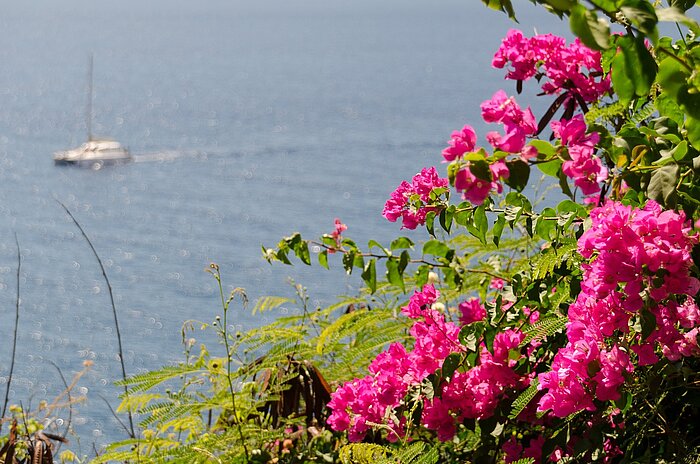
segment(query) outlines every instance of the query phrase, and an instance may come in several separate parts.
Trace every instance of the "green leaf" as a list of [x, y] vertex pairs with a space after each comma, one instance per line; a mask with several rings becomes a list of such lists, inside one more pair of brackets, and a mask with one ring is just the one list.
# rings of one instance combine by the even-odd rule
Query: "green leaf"
[[483, 322], [475, 322], [470, 324], [463, 326], [460, 331], [459, 336], [460, 343], [466, 347], [470, 351], [477, 351], [477, 344], [484, 333], [485, 327]]
[[562, 172], [564, 171], [559, 171], [558, 178], [559, 176], [559, 184], [561, 189], [564, 194], [571, 198], [573, 198], [573, 192], [572, 194], [566, 175]]
[[403, 251], [400, 256], [399, 261], [398, 269], [402, 276], [407, 266], [410, 261], [410, 256], [408, 252], [409, 251]]
[[499, 214], [492, 230], [493, 236], [493, 241], [496, 246], [499, 245], [503, 230], [506, 222], [504, 213]]
[[651, 313], [647, 308], [643, 308], [640, 311], [642, 332], [641, 335], [643, 340], [646, 340], [656, 327], [656, 319], [653, 313]]
[[391, 284], [396, 286], [402, 290], [405, 294], [405, 286], [403, 278], [403, 273], [399, 271], [399, 261], [393, 258], [389, 258], [386, 263], [387, 272], [386, 273], [387, 279]]
[[439, 221], [441, 226], [445, 231], [449, 233], [453, 221], [455, 208], [453, 204], [448, 208], [444, 209], [440, 212]]
[[480, 160], [482, 161], [474, 161], [470, 162], [469, 169], [473, 175], [483, 180], [490, 182], [492, 181], [492, 173], [490, 169], [489, 165], [486, 161]]
[[427, 254], [441, 257], [445, 257], [447, 253], [448, 253], [450, 249], [447, 245], [442, 242], [438, 240], [430, 240], [424, 243], [423, 250], [423, 255]]
[[305, 264], [310, 265], [311, 263], [310, 253], [308, 243], [304, 241], [301, 241], [294, 246], [294, 251], [297, 257]]
[[482, 244], [486, 246], [486, 237], [488, 230], [488, 220], [486, 214], [484, 205], [480, 205], [474, 212], [473, 219], [473, 224], [468, 224], [467, 227], [470, 233], [478, 239], [479, 239]]
[[656, 25], [658, 21], [655, 9], [647, 0], [623, 0], [620, 10], [629, 21], [640, 31], [650, 38], [655, 42], [657, 37]]
[[361, 276], [363, 280], [367, 285], [373, 294], [376, 290], [377, 285], [376, 278], [376, 259], [370, 259], [365, 266]]
[[325, 250], [318, 254], [318, 260], [320, 265], [327, 269], [329, 269], [328, 260], [328, 252], [329, 251]]
[[534, 147], [538, 153], [538, 158], [548, 158], [554, 155], [556, 151], [555, 147], [549, 142], [542, 140], [533, 140], [529, 142], [529, 145]]
[[429, 211], [426, 215], [425, 222], [426, 228], [429, 234], [434, 237], [435, 236], [434, 229], [434, 222], [436, 214], [435, 211]]
[[355, 258], [355, 252], [353, 251], [347, 251], [343, 256], [342, 260], [343, 266], [347, 274], [350, 275], [352, 272], [354, 262]]
[[548, 218], [556, 217], [556, 212], [551, 208], [545, 208], [539, 217], [537, 218], [535, 226], [535, 233], [543, 239], [548, 241], [552, 241], [552, 233], [556, 228], [556, 221]]
[[655, 170], [650, 179], [647, 189], [648, 198], [653, 199], [665, 205], [675, 190], [678, 179], [679, 166], [675, 164], [664, 166]]
[[612, 63], [612, 84], [621, 102], [630, 102], [633, 98], [647, 96], [657, 74], [657, 65], [644, 43], [643, 38], [633, 38], [629, 36], [622, 36], [617, 39], [618, 50]]
[[600, 20], [595, 12], [589, 10], [579, 3], [578, 5], [571, 9], [570, 18], [570, 27], [574, 34], [578, 36], [585, 45], [592, 49], [599, 50], [603, 50], [610, 47], [610, 30], [608, 24], [604, 20]]
[[462, 356], [458, 353], [451, 353], [444, 361], [442, 367], [442, 375], [445, 377], [451, 377], [460, 365], [462, 361]]
[[414, 245], [413, 241], [406, 237], [399, 237], [392, 241], [390, 246], [391, 250], [402, 249], [412, 249]]
[[270, 296], [265, 296], [267, 297], [262, 297], [257, 300], [255, 306], [252, 311], [253, 315], [274, 309], [284, 304], [289, 303], [294, 303], [294, 299], [282, 297]]
[[667, 57], [660, 62], [657, 76], [657, 80], [662, 87], [670, 97], [677, 101], [681, 91], [687, 89], [687, 78], [689, 77], [688, 72], [684, 66], [675, 59], [671, 57]]
[[529, 179], [530, 169], [529, 164], [520, 159], [514, 160], [506, 163], [510, 173], [509, 177], [504, 182], [509, 186], [520, 192], [526, 187]]
[[674, 149], [662, 151], [662, 157], [654, 162], [653, 164], [662, 166], [666, 165], [670, 163], [676, 163], [683, 160], [688, 153], [688, 143], [685, 139], [679, 143], [672, 148]]
[[558, 158], [544, 163], [538, 163], [537, 166], [542, 173], [554, 177], [558, 177], [563, 163], [561, 159]]
[[700, 150], [700, 119], [688, 115], [685, 124], [685, 128], [687, 131], [687, 136], [690, 143], [696, 150]]

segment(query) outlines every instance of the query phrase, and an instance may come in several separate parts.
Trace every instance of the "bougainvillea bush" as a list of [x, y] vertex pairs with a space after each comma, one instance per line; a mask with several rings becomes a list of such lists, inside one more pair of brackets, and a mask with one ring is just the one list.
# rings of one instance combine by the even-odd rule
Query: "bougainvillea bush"
[[[503, 71], [505, 85], [484, 96], [480, 115], [491, 131], [477, 135], [474, 120], [446, 135], [445, 149], [416, 168], [417, 174], [397, 185], [380, 214], [396, 224], [398, 236], [385, 246], [372, 239], [364, 250], [347, 235], [352, 232], [337, 218], [331, 232], [311, 241], [296, 233], [263, 250], [266, 260], [342, 267], [361, 276], [365, 287], [357, 294], [327, 308], [311, 308], [303, 287], [296, 285], [299, 313], [244, 333], [231, 331], [229, 304], [246, 296], [239, 288], [226, 299], [217, 265], [209, 268], [219, 284], [223, 316], [210, 323], [188, 323], [183, 331], [186, 362], [126, 379], [121, 409], [135, 412], [141, 420], [138, 437], [111, 445], [97, 462], [219, 462], [300, 463], [317, 462], [431, 464], [439, 462], [491, 463], [578, 462], [700, 462], [700, 279], [700, 45], [693, 1], [671, 0], [667, 6], [642, 0], [533, 0], [570, 23], [575, 40], [550, 35], [529, 35], [512, 28], [495, 49], [491, 65]], [[222, 357], [189, 337], [195, 326], [216, 331], [225, 350]], [[531, 180], [545, 177], [560, 193], [538, 201]], [[520, 92], [526, 86], [535, 90], [547, 110], [537, 115]], [[487, 5], [515, 17], [510, 0], [484, 0]], [[272, 297], [258, 301], [254, 313], [291, 301]], [[431, 237], [419, 245], [411, 235], [418, 228], [425, 228]], [[670, 25], [675, 37], [662, 37], [657, 27]]]
[[[700, 233], [700, 53], [697, 23], [686, 14], [695, 2], [671, 1], [669, 7], [641, 0], [539, 1], [546, 9], [568, 19], [577, 38], [571, 41], [549, 34], [532, 36], [515, 29], [507, 32], [490, 65], [503, 70], [507, 85], [481, 103], [481, 116], [494, 130], [478, 135], [469, 123], [454, 131], [443, 149], [409, 181], [403, 181], [387, 199], [382, 215], [407, 233], [386, 247], [372, 240], [365, 251], [343, 235], [344, 227], [312, 243], [295, 234], [265, 252], [267, 259], [289, 263], [288, 253], [310, 264], [309, 244], [315, 244], [320, 263], [327, 267], [330, 254], [339, 254], [348, 274], [358, 268], [370, 292], [378, 291], [378, 267], [385, 266], [388, 285], [408, 295], [397, 307], [407, 327], [407, 339], [387, 344], [360, 375], [337, 385], [328, 404], [327, 426], [346, 435], [345, 462], [352, 462], [420, 442], [433, 446], [435, 460], [459, 462], [696, 462], [700, 453], [699, 291]], [[538, 204], [524, 194], [531, 177], [547, 176], [561, 190], [563, 201]], [[518, 94], [526, 86], [536, 86], [549, 109], [537, 116]], [[461, 238], [476, 237], [483, 247], [494, 247], [493, 256], [475, 260]], [[497, 249], [504, 239], [525, 238], [526, 245], [506, 259]], [[410, 230], [426, 228], [431, 237], [420, 249], [410, 239]], [[676, 38], [659, 36], [657, 24], [675, 22]], [[485, 2], [514, 16], [510, 0]]]

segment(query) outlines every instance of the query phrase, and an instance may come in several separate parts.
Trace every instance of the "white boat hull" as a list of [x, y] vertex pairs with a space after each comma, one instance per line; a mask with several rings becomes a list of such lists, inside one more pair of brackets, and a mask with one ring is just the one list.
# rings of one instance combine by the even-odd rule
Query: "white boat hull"
[[132, 161], [132, 157], [128, 150], [115, 141], [107, 140], [91, 140], [75, 149], [56, 152], [53, 157], [55, 165], [73, 165], [95, 169], [99, 169], [104, 166], [118, 164], [123, 164]]

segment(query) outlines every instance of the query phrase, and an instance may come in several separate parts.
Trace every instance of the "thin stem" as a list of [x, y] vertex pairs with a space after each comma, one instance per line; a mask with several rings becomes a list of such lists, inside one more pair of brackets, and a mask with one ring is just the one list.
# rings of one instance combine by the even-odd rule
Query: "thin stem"
[[231, 378], [231, 365], [232, 361], [227, 332], [228, 327], [227, 318], [229, 305], [232, 298], [227, 301], [224, 296], [223, 287], [221, 280], [220, 270], [218, 265], [212, 263], [209, 268], [215, 270], [212, 273], [217, 281], [222, 305], [224, 313], [221, 329], [226, 350], [227, 380], [231, 397], [232, 411], [245, 455], [245, 462], [249, 462], [249, 454], [242, 428], [238, 415], [235, 398], [236, 395], [233, 386]]
[[[117, 337], [118, 347], [118, 352], [122, 374], [122, 379], [125, 383], [124, 387], [125, 397], [128, 398], [129, 394], [126, 382], [127, 377], [125, 369], [124, 358], [120, 331], [115, 302], [111, 285], [108, 278], [103, 264], [98, 254], [91, 241], [82, 227], [66, 206], [58, 200], [56, 200], [65, 211], [77, 227], [88, 244], [98, 263], [107, 286], [114, 319], [115, 329]], [[131, 410], [129, 408], [127, 411], [129, 421], [130, 437], [135, 440], [136, 437]]]
[[[16, 356], [16, 350], [18, 331], [20, 300], [20, 288], [21, 266], [21, 252], [16, 232], [14, 235], [17, 249], [17, 270], [16, 305], [15, 322], [13, 334], [13, 341], [10, 367], [2, 412], [0, 419], [5, 417], [13, 375]], [[0, 431], [2, 428], [2, 421], [0, 420]]]

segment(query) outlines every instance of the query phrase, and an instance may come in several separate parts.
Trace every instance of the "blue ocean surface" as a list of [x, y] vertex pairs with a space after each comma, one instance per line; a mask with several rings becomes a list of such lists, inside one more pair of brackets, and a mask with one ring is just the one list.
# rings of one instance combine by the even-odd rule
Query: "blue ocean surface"
[[[9, 402], [30, 406], [60, 393], [64, 388], [53, 362], [69, 380], [88, 359], [94, 363], [75, 391], [88, 397], [75, 409], [73, 447], [87, 454], [113, 440], [127, 437], [102, 398], [116, 408], [119, 390], [112, 382], [120, 378], [116, 336], [107, 287], [90, 248], [56, 200], [65, 204], [87, 232], [105, 265], [113, 289], [121, 326], [127, 373], [134, 374], [182, 359], [181, 328], [184, 320], [212, 321], [220, 311], [216, 282], [204, 269], [213, 261], [219, 264], [226, 289], [244, 287], [252, 301], [264, 295], [294, 296], [288, 278], [307, 286], [313, 305], [334, 302], [336, 295], [352, 293], [360, 284], [358, 275], [346, 276], [336, 260], [328, 272], [318, 267], [270, 265], [262, 259], [261, 245], [272, 246], [295, 230], [310, 238], [331, 232], [336, 216], [349, 226], [346, 234], [362, 244], [371, 238], [386, 242], [401, 231], [380, 216], [391, 190], [424, 167], [435, 166], [445, 175], [440, 154], [451, 132], [470, 122], [483, 136], [486, 127], [480, 120], [479, 105], [501, 87], [514, 94], [514, 85], [490, 66], [491, 58], [509, 27], [519, 27], [527, 33], [568, 33], [567, 24], [520, 1], [520, 25], [472, 0], [308, 0], [106, 1], [82, 0], [5, 2], [0, 19], [0, 381], [0, 399], [4, 397], [10, 367], [17, 285], [16, 235], [21, 249], [19, 344]], [[87, 138], [85, 118], [88, 55], [94, 55], [94, 134], [114, 138], [129, 147], [137, 162], [96, 171], [53, 166], [52, 152], [75, 147]], [[236, 328], [249, 329], [295, 309], [290, 307], [254, 317], [236, 305], [233, 317]], [[423, 232], [403, 231], [416, 241], [426, 238]], [[540, 115], [547, 102], [532, 107]]]

